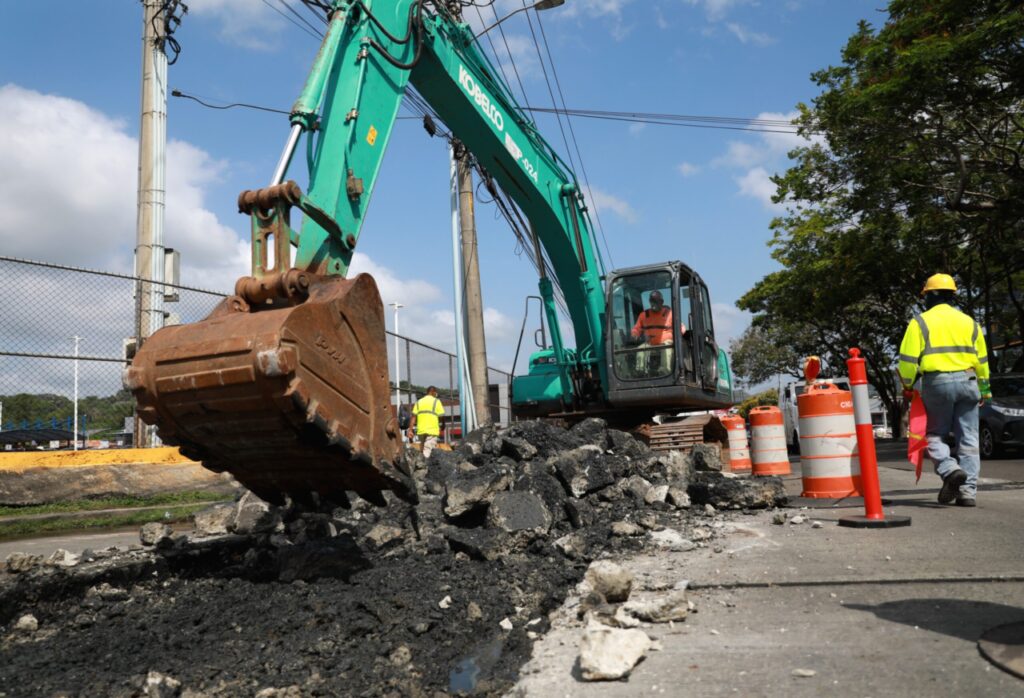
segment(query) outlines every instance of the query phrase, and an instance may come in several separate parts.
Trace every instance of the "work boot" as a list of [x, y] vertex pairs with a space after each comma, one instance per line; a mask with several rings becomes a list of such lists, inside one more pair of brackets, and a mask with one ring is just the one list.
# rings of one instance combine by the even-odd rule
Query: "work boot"
[[966, 507], [977, 507], [975, 498], [957, 497], [955, 502], [957, 506]]
[[966, 482], [967, 474], [961, 469], [957, 469], [946, 476], [943, 480], [943, 484], [938, 494], [938, 502], [941, 504], [950, 504], [958, 495], [960, 486]]

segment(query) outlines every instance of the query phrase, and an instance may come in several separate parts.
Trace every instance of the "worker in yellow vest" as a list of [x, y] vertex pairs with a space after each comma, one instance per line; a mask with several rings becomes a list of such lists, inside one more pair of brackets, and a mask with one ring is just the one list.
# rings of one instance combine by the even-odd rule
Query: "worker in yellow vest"
[[[949, 274], [935, 274], [928, 279], [922, 292], [926, 309], [910, 321], [900, 346], [899, 369], [906, 399], [912, 395], [912, 387], [920, 374], [920, 391], [927, 414], [927, 448], [937, 473], [944, 481], [937, 498], [940, 503], [971, 507], [976, 506], [976, 489], [980, 468], [979, 433], [979, 406], [991, 396], [988, 359], [985, 340], [978, 323], [968, 315], [954, 308], [956, 284]], [[951, 432], [955, 435], [958, 458], [952, 457], [950, 448], [943, 440]]]
[[432, 451], [437, 445], [440, 434], [440, 418], [446, 414], [443, 405], [438, 397], [438, 390], [434, 385], [427, 388], [427, 394], [416, 402], [414, 406], [408, 435], [411, 440], [415, 431], [416, 438], [422, 445], [422, 451], [425, 457], [429, 457]]

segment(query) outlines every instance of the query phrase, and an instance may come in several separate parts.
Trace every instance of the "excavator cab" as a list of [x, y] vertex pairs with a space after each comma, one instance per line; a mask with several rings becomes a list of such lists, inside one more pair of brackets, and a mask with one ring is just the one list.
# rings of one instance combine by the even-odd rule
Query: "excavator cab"
[[634, 406], [686, 409], [723, 407], [731, 403], [731, 382], [726, 358], [715, 339], [710, 298], [706, 285], [697, 273], [681, 262], [676, 261], [610, 272], [607, 281], [607, 321], [609, 330], [605, 335], [608, 379], [608, 402], [616, 408]]

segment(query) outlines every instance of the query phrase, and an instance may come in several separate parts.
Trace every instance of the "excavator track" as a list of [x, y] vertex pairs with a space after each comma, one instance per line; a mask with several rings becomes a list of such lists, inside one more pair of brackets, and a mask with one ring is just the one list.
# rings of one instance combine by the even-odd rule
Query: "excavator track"
[[156, 426], [159, 438], [215, 472], [228, 472], [263, 499], [280, 504], [287, 498], [316, 505], [316, 499], [345, 505], [348, 491], [383, 505], [382, 490], [392, 490], [406, 500], [415, 501], [415, 489], [402, 461], [400, 435], [390, 400], [382, 302], [372, 276], [360, 275], [351, 280], [290, 270], [272, 279], [241, 278], [235, 292], [248, 290], [244, 297], [262, 299], [252, 305], [239, 294], [226, 299], [201, 323], [163, 328], [147, 340], [125, 373], [125, 385], [134, 392], [142, 421]]
[[717, 417], [711, 414], [697, 414], [675, 421], [658, 424], [645, 425], [638, 432], [647, 441], [651, 450], [665, 452], [675, 450], [687, 453], [698, 443], [717, 443], [726, 449], [728, 445], [728, 433]]

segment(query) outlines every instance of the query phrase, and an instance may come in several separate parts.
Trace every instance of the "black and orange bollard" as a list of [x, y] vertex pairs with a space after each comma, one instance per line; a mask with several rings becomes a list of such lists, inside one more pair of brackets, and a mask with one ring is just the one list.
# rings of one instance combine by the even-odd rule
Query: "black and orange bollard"
[[840, 526], [860, 528], [887, 528], [909, 526], [912, 520], [909, 516], [894, 516], [885, 517], [882, 506], [873, 428], [870, 411], [870, 400], [867, 388], [868, 384], [865, 363], [858, 348], [850, 348], [847, 363], [853, 402], [860, 468], [861, 489], [865, 505], [865, 515], [841, 517], [838, 522]]

